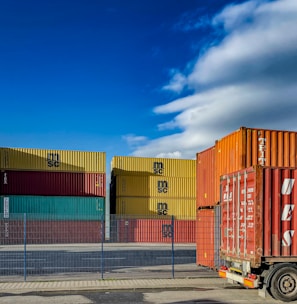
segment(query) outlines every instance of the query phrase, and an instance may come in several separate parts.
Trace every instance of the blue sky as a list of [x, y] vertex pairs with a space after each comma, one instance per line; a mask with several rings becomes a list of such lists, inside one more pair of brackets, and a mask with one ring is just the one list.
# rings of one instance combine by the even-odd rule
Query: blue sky
[[0, 90], [1, 112], [0, 147], [23, 147], [53, 149], [63, 149], [106, 152], [108, 170], [111, 158], [116, 155], [129, 155], [151, 157], [169, 157], [194, 159], [197, 152], [213, 145], [215, 140], [243, 126], [297, 131], [297, 55], [297, 0], [267, 1], [263, 0], [241, 1], [213, 0], [156, 0], [150, 1], [128, 0], [124, 1], [102, 0], [79, 1], [75, 0], [27, 1], [0, 1]]

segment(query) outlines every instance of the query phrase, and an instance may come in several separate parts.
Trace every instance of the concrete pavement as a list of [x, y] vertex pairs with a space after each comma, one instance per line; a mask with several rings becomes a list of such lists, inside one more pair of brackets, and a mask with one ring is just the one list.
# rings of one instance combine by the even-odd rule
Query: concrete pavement
[[179, 278], [175, 279], [114, 279], [100, 280], [102, 279], [94, 280], [75, 280], [53, 281], [15, 282], [4, 282], [0, 283], [0, 294], [20, 294], [33, 292], [64, 291], [100, 290], [147, 289], [181, 288], [194, 288], [210, 286], [222, 287], [226, 285], [226, 281], [220, 278]]

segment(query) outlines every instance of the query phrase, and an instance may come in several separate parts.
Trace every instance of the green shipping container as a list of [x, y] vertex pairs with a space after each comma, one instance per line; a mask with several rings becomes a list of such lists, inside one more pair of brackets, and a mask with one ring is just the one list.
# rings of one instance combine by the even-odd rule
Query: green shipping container
[[4, 219], [12, 218], [17, 214], [22, 214], [26, 213], [28, 219], [31, 220], [103, 220], [105, 213], [105, 197], [86, 197], [64, 196], [14, 196], [1, 196], [0, 213]]

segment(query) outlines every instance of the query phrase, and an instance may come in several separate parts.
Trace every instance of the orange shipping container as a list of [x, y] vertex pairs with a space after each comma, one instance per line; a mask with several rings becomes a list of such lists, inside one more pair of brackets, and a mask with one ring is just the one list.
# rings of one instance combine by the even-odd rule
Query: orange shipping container
[[196, 166], [197, 170], [196, 177], [196, 200], [197, 198], [196, 207], [198, 208], [202, 206], [209, 206], [214, 205], [215, 200], [214, 189], [214, 181], [215, 159], [215, 146], [207, 149], [196, 154], [196, 162], [197, 162]]
[[215, 197], [214, 204], [220, 200], [220, 176], [252, 166], [257, 165], [266, 166], [289, 167], [297, 167], [297, 152], [296, 144], [297, 132], [291, 131], [275, 130], [251, 128], [241, 127], [241, 128], [215, 142]]
[[138, 175], [134, 176], [119, 176], [114, 177], [112, 183], [116, 185], [112, 185], [111, 189], [116, 192], [116, 197], [122, 197], [126, 196], [143, 197], [178, 198], [178, 197], [185, 198], [195, 198], [196, 190], [196, 179], [194, 178], [169, 177], [165, 176], [142, 176]]
[[196, 234], [196, 264], [202, 266], [208, 267], [213, 269], [215, 265], [215, 215], [214, 208], [202, 209], [197, 210]]
[[113, 176], [122, 175], [150, 175], [174, 177], [193, 177], [194, 179], [196, 173], [195, 168], [196, 164], [195, 160], [183, 159], [157, 158], [134, 157], [126, 156], [113, 156], [111, 163], [111, 170]]

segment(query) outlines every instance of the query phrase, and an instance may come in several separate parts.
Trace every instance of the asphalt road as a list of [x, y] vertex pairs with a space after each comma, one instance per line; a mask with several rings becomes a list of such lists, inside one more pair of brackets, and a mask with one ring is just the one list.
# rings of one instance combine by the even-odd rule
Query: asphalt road
[[[80, 292], [53, 292], [33, 294], [13, 295], [0, 295], [0, 304], [13, 304], [17, 303], [32, 304], [50, 304], [54, 303], [65, 304], [88, 304], [92, 303], [109, 304], [129, 304], [134, 303], [161, 304], [195, 304], [199, 303], [212, 304], [242, 304], [246, 303], [261, 304], [265, 303], [269, 304], [284, 303], [270, 298], [261, 298], [256, 290], [250, 290], [239, 287], [230, 286], [222, 287], [214, 286], [210, 284], [208, 287], [200, 288], [167, 289], [147, 290], [149, 289], [141, 290], [109, 291], [91, 292], [84, 291]], [[291, 302], [292, 304], [297, 302]]]
[[24, 275], [47, 275], [52, 274], [86, 272], [101, 273], [118, 271], [122, 269], [141, 267], [147, 267], [169, 265], [177, 265], [195, 263], [196, 255], [196, 250], [195, 246], [182, 246], [176, 247], [173, 252], [170, 245], [149, 245], [143, 246], [127, 245], [123, 246], [122, 244], [114, 245], [105, 245], [102, 249], [99, 243], [96, 247], [80, 246], [57, 246], [50, 248], [50, 246], [30, 246], [24, 251], [22, 247], [5, 247], [0, 250], [0, 276], [10, 275], [11, 276]]

